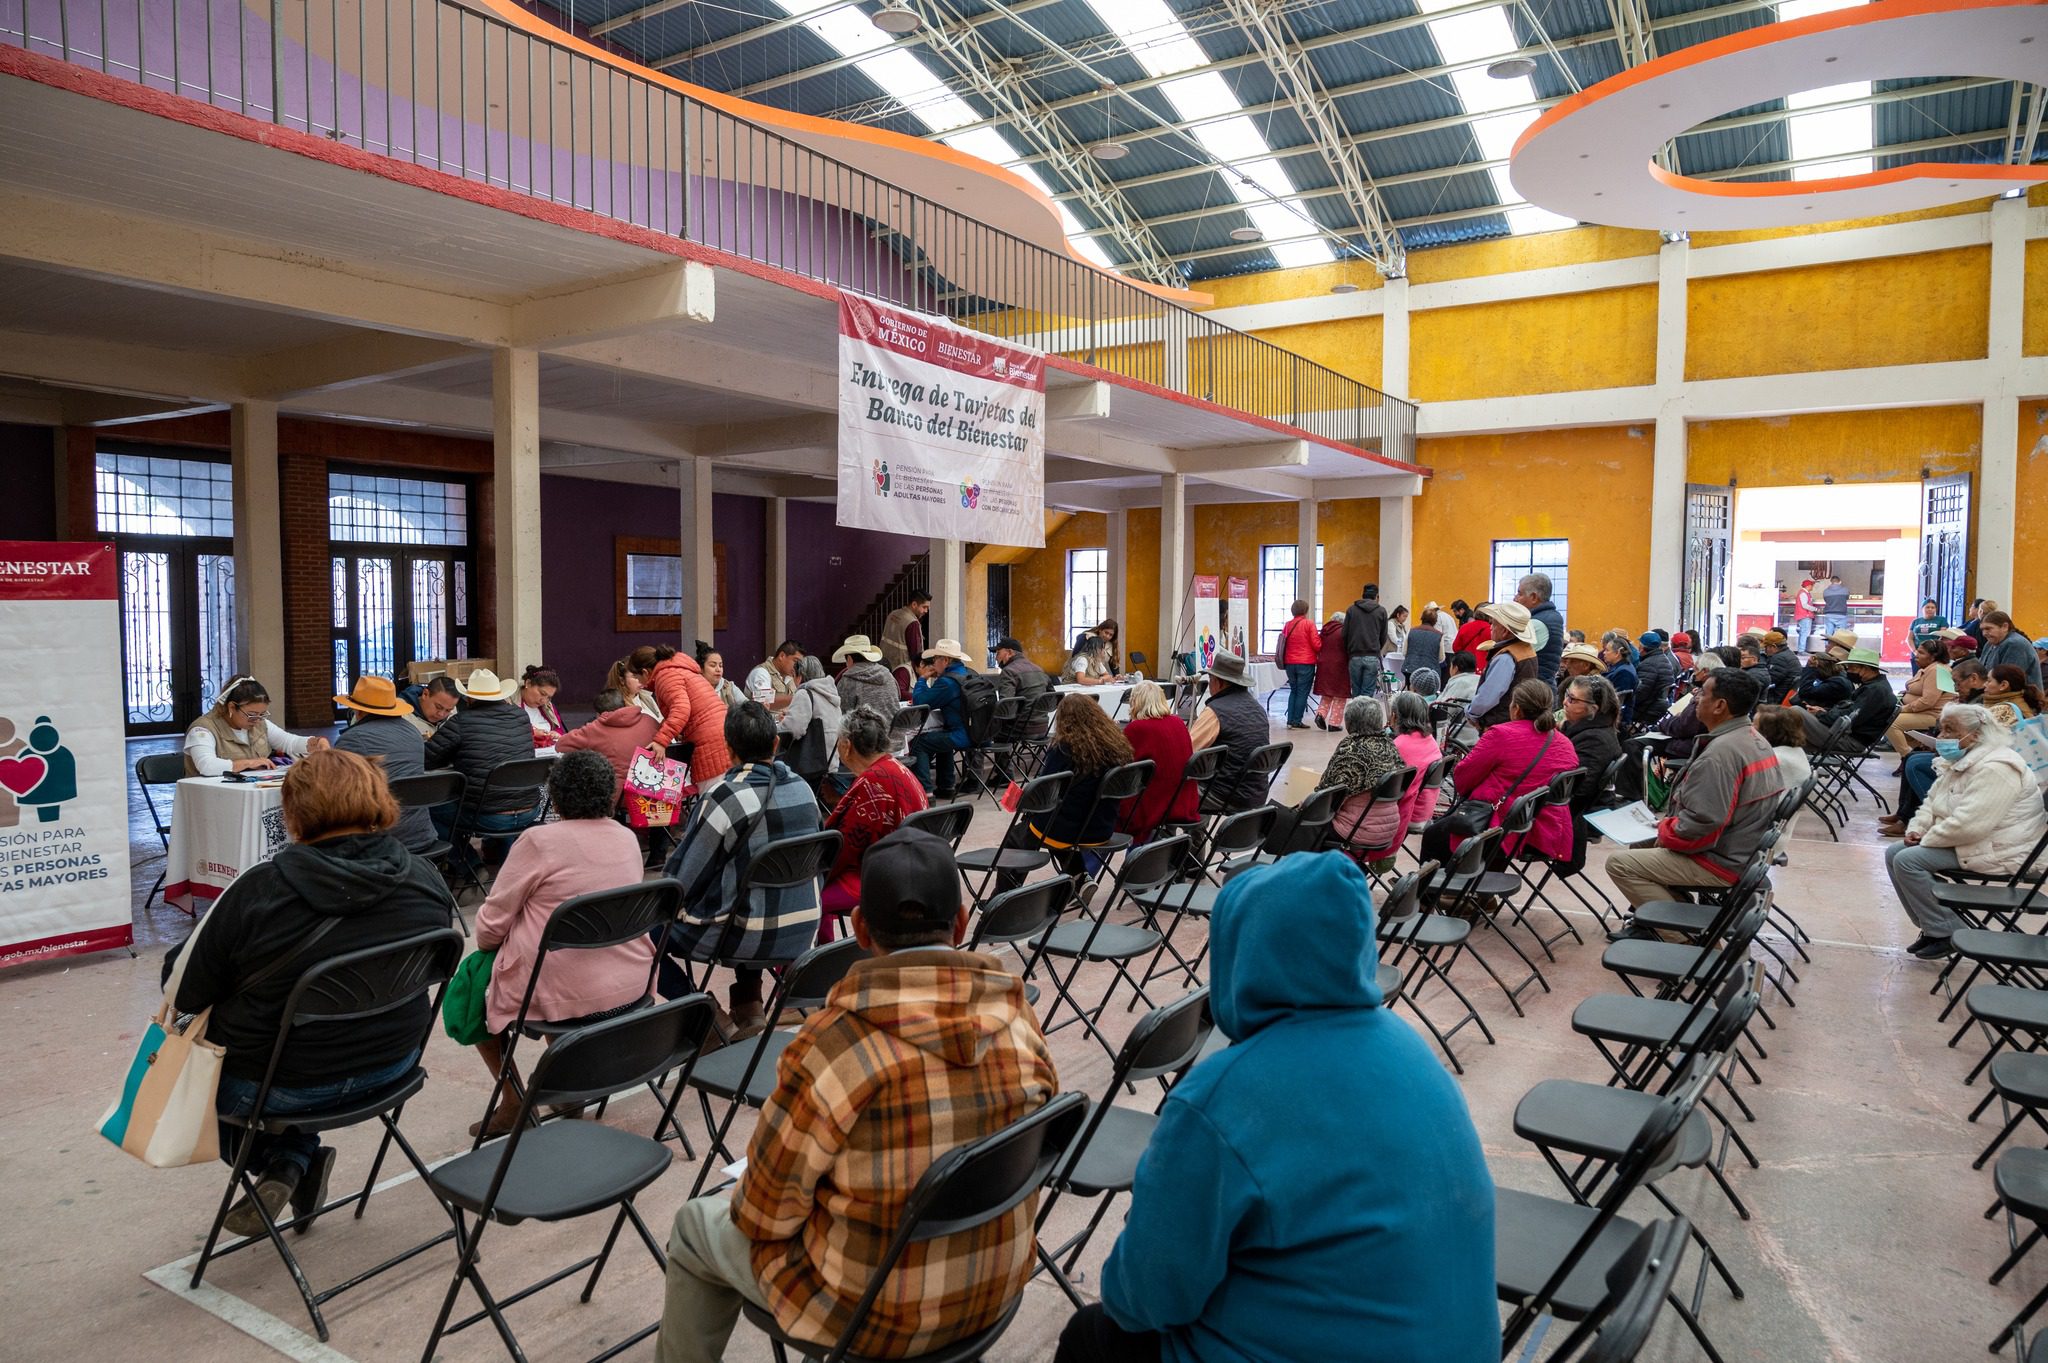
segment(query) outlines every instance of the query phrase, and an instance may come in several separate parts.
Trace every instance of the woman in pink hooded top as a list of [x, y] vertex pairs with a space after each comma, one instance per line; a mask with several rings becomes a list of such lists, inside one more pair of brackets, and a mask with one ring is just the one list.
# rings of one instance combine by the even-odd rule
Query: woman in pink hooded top
[[[1577, 755], [1569, 738], [1557, 728], [1552, 710], [1553, 696], [1548, 684], [1532, 679], [1517, 683], [1509, 695], [1509, 719], [1491, 726], [1471, 752], [1453, 770], [1453, 781], [1461, 796], [1499, 805], [1489, 826], [1497, 826], [1513, 798], [1544, 788], [1555, 775], [1578, 768]], [[1569, 810], [1558, 804], [1541, 809], [1526, 840], [1509, 839], [1502, 850], [1511, 857], [1525, 850], [1541, 857], [1568, 860], [1574, 848]], [[1426, 838], [1423, 856], [1434, 855]]]
[[596, 697], [597, 716], [592, 721], [560, 736], [556, 744], [558, 752], [593, 751], [604, 757], [613, 769], [615, 801], [622, 788], [626, 773], [635, 754], [653, 742], [658, 729], [657, 721], [643, 709], [629, 701], [615, 690], [606, 690]]

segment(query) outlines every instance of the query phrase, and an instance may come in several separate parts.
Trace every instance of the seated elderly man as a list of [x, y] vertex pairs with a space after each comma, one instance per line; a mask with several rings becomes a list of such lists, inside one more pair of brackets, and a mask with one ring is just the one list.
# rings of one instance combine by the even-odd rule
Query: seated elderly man
[[1855, 688], [1848, 698], [1824, 709], [1814, 704], [1805, 704], [1808, 749], [1819, 750], [1827, 743], [1831, 726], [1845, 717], [1850, 722], [1845, 740], [1857, 750], [1881, 742], [1899, 709], [1899, 699], [1882, 671], [1882, 657], [1871, 648], [1855, 648], [1842, 663]]
[[1189, 727], [1194, 752], [1221, 742], [1226, 750], [1215, 777], [1204, 786], [1201, 804], [1203, 812], [1235, 812], [1265, 804], [1270, 790], [1271, 774], [1259, 774], [1248, 769], [1252, 754], [1271, 740], [1271, 718], [1263, 705], [1252, 695], [1244, 658], [1221, 650], [1213, 657], [1209, 671], [1210, 701]]
[[1937, 732], [1934, 782], [1899, 842], [1886, 848], [1887, 869], [1900, 903], [1921, 934], [1907, 949], [1917, 959], [1939, 960], [1952, 954], [1952, 934], [1967, 924], [1934, 897], [1935, 876], [1959, 870], [1990, 876], [2009, 876], [2027, 857], [2045, 829], [2043, 806], [2027, 765], [2013, 745], [2011, 734], [1982, 705], [1955, 703], [1944, 708]]
[[[747, 1168], [734, 1189], [690, 1200], [675, 1215], [658, 1352], [660, 1363], [710, 1363], [723, 1358], [744, 1299], [772, 1313], [782, 1331], [821, 1350], [829, 1349], [851, 1320], [914, 1186], [937, 1158], [1033, 1112], [1057, 1094], [1057, 1074], [1020, 979], [993, 957], [960, 949], [969, 923], [957, 866], [947, 842], [921, 829], [899, 829], [867, 849], [852, 933], [873, 957], [857, 962], [795, 1034], [777, 1065], [777, 1083], [749, 1140]], [[908, 1246], [852, 1347], [861, 1357], [894, 1358], [924, 1354], [990, 1326], [1023, 1288], [1033, 1270], [1035, 1197], [976, 1230]]]

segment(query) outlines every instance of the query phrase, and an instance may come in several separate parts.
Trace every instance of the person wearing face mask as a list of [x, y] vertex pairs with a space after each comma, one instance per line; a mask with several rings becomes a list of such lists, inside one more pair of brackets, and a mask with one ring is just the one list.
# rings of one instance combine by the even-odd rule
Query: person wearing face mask
[[270, 698], [265, 687], [252, 676], [232, 676], [209, 710], [186, 731], [183, 747], [185, 775], [215, 777], [247, 771], [269, 771], [280, 765], [279, 758], [295, 759], [329, 747], [327, 739], [298, 737], [269, 721]]
[[1940, 960], [1952, 955], [1952, 935], [1966, 923], [1933, 896], [1936, 876], [1963, 870], [1982, 877], [2007, 877], [2026, 859], [2048, 822], [2026, 763], [2012, 745], [2010, 731], [1996, 721], [1988, 707], [1958, 703], [1944, 709], [1936, 736], [1935, 782], [1899, 842], [1886, 850], [1887, 871], [1902, 907], [1921, 934], [1906, 950], [1920, 960]]
[[[1877, 823], [1880, 833], [1887, 838], [1900, 838], [1935, 781], [1935, 753], [1922, 746], [1906, 756], [1900, 770], [1900, 791], [1894, 803], [1896, 812], [1879, 817]], [[1983, 703], [1989, 679], [1986, 669], [1977, 659], [1969, 658], [1956, 663], [1950, 669], [1955, 689], [1955, 701], [1967, 704]], [[1999, 719], [1998, 709], [1992, 708], [1993, 719]]]

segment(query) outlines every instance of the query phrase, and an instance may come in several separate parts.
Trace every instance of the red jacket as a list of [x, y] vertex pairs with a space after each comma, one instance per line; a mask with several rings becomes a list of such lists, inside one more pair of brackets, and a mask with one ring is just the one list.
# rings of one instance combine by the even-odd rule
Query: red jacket
[[1192, 783], [1183, 783], [1184, 768], [1193, 751], [1188, 726], [1176, 716], [1169, 715], [1131, 721], [1124, 730], [1136, 760], [1150, 759], [1156, 765], [1152, 778], [1141, 792], [1123, 806], [1118, 822], [1121, 830], [1141, 839], [1148, 837], [1162, 822], [1194, 822], [1198, 817], [1199, 789]]
[[1321, 641], [1316, 661], [1317, 665], [1314, 693], [1323, 698], [1350, 697], [1350, 678], [1343, 636], [1343, 620], [1341, 616], [1324, 623], [1321, 633]]
[[555, 747], [563, 753], [585, 750], [598, 752], [610, 762], [615, 776], [615, 797], [619, 792], [635, 752], [654, 742], [657, 726], [652, 717], [636, 706], [629, 704], [600, 715], [589, 723], [559, 736]]
[[652, 742], [662, 748], [681, 739], [695, 743], [690, 769], [692, 780], [701, 787], [724, 775], [733, 764], [722, 733], [727, 710], [693, 658], [677, 654], [657, 664], [651, 678], [651, 687], [664, 718]]
[[1304, 615], [1290, 618], [1280, 631], [1279, 662], [1285, 665], [1315, 664], [1318, 660], [1321, 646], [1321, 639], [1314, 622]]
[[1454, 638], [1451, 652], [1469, 652], [1478, 660], [1478, 645], [1491, 638], [1491, 624], [1487, 621], [1476, 616], [1459, 628]]
[[922, 785], [891, 755], [885, 754], [855, 779], [826, 818], [823, 827], [840, 831], [842, 842], [834, 864], [826, 878], [827, 887], [843, 889], [856, 904], [859, 899], [861, 862], [868, 847], [900, 826], [904, 817], [928, 807]]

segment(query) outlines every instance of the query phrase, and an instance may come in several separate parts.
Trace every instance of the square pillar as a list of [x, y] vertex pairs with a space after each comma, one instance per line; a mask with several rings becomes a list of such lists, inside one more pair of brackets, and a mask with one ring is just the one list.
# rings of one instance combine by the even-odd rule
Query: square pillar
[[[678, 535], [682, 572], [682, 595], [677, 648], [691, 652], [697, 639], [715, 643], [716, 573], [712, 519], [713, 499], [713, 468], [711, 462], [686, 455], [678, 460], [680, 498]], [[780, 640], [772, 637], [769, 647]]]
[[1412, 619], [1415, 614], [1414, 606], [1409, 600], [1412, 577], [1413, 517], [1414, 497], [1409, 495], [1379, 497], [1379, 601], [1390, 611], [1397, 605], [1410, 605]]
[[[284, 573], [280, 513], [281, 501], [278, 437], [278, 408], [275, 402], [251, 401], [235, 403], [231, 410], [231, 452], [235, 574], [234, 597], [236, 668], [243, 674], [257, 677], [283, 697], [286, 684]], [[211, 695], [201, 699], [210, 705]]]
[[[765, 598], [765, 625], [766, 647], [771, 650], [788, 637], [788, 584], [787, 499], [780, 497], [768, 498], [766, 513], [765, 554], [766, 561]], [[807, 646], [815, 651], [836, 646], [837, 641], [806, 641]]]
[[1391, 396], [1407, 398], [1410, 382], [1410, 331], [1409, 282], [1403, 277], [1384, 280], [1381, 289], [1382, 315], [1382, 368], [1380, 389]]
[[493, 510], [496, 565], [496, 636], [492, 649], [499, 674], [516, 677], [522, 667], [543, 662], [538, 367], [538, 352], [524, 348], [498, 348], [492, 355], [493, 467]]
[[2022, 388], [2025, 255], [2028, 203], [2022, 198], [1996, 200], [1991, 207], [1991, 280], [1987, 355], [1990, 378], [1983, 401], [1979, 469], [1974, 495], [1974, 581], [1969, 596], [1989, 598], [2010, 609], [2014, 599], [2018, 456]]
[[1106, 558], [1107, 572], [1105, 614], [1118, 622], [1120, 630], [1127, 633], [1130, 624], [1127, 619], [1128, 541], [1128, 510], [1118, 509], [1107, 513]]
[[1186, 502], [1186, 476], [1176, 472], [1161, 476], [1158, 648], [1160, 655], [1152, 671], [1155, 676], [1164, 673], [1173, 654], [1183, 651], [1183, 615], [1189, 583], [1191, 537], [1188, 520], [1191, 509]]
[[1684, 373], [1687, 339], [1688, 244], [1684, 239], [1663, 243], [1658, 256], [1657, 345], [1655, 380], [1657, 411], [1654, 435], [1647, 574], [1647, 620], [1624, 624], [1633, 631], [1638, 627], [1678, 628], [1684, 570], [1687, 466]]
[[925, 626], [926, 648], [930, 647], [941, 637], [958, 640], [966, 652], [979, 661], [976, 638], [964, 637], [966, 616], [964, 543], [956, 539], [932, 539], [930, 543], [930, 587], [932, 595], [931, 609]]
[[1311, 617], [1320, 628], [1323, 604], [1316, 594], [1316, 558], [1319, 539], [1319, 506], [1314, 496], [1310, 495], [1298, 502], [1297, 565], [1296, 598], [1309, 601]]

